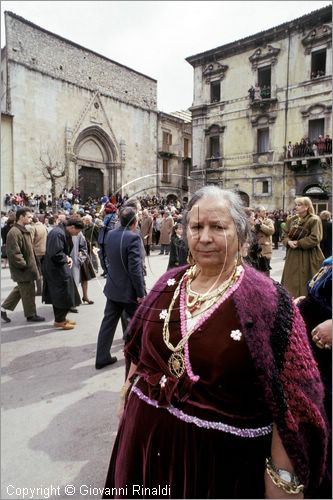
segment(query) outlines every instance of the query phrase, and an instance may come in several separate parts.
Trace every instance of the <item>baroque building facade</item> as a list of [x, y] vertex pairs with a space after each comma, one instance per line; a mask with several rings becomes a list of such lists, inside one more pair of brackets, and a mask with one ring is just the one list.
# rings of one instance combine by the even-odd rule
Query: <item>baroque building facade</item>
[[[158, 139], [160, 135], [160, 115], [157, 108], [157, 81], [151, 78], [48, 31], [10, 12], [5, 12], [6, 45], [1, 51], [1, 95], [2, 163], [1, 176], [2, 194], [19, 192], [23, 189], [26, 193], [48, 193], [51, 184], [44, 175], [48, 165], [52, 165], [53, 173], [66, 173], [57, 180], [57, 193], [63, 188], [79, 187], [83, 201], [89, 196], [97, 197], [119, 191], [123, 195], [159, 194], [159, 185], [166, 194], [183, 195], [180, 181], [173, 186], [176, 176], [172, 174], [170, 184], [165, 184], [158, 168], [164, 169], [158, 158]], [[184, 121], [180, 118], [174, 118], [177, 127], [184, 133]]]
[[294, 20], [248, 37], [186, 58], [194, 69], [194, 98], [192, 108], [192, 190], [209, 183], [239, 192], [246, 204], [252, 206], [263, 205], [270, 209], [292, 209], [295, 196], [310, 196], [318, 211], [327, 208], [331, 209], [331, 177], [332, 155], [331, 145], [332, 123], [332, 8], [328, 6]]

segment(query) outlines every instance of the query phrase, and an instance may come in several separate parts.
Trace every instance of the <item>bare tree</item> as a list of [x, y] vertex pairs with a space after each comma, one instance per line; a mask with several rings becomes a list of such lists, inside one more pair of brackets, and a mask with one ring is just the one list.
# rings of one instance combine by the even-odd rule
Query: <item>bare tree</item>
[[40, 152], [39, 158], [42, 169], [42, 173], [45, 179], [49, 181], [51, 185], [51, 189], [52, 207], [53, 212], [57, 211], [56, 201], [56, 197], [57, 183], [59, 179], [65, 177], [67, 172], [65, 154], [61, 152], [59, 147], [52, 147], [48, 146]]

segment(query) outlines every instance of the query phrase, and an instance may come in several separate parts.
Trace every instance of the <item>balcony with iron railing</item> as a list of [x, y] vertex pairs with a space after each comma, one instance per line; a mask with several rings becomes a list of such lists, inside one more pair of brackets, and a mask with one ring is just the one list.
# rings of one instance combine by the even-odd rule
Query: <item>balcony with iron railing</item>
[[223, 167], [223, 158], [220, 156], [213, 156], [206, 159], [206, 170], [215, 171], [220, 171]]
[[290, 140], [285, 152], [285, 162], [290, 170], [297, 171], [305, 170], [311, 167], [315, 168], [319, 167], [325, 169], [332, 165], [332, 141], [327, 135], [325, 139], [320, 139], [311, 141], [302, 139], [303, 140], [299, 143], [292, 144]]
[[158, 146], [158, 154], [162, 157], [166, 158], [177, 157], [182, 157], [183, 153], [180, 149], [179, 145], [175, 144], [171, 144], [163, 143], [162, 144]]
[[252, 109], [260, 109], [267, 108], [271, 105], [276, 103], [277, 99], [273, 91], [272, 87], [267, 85], [260, 86], [251, 86], [248, 92], [250, 101], [250, 105]]

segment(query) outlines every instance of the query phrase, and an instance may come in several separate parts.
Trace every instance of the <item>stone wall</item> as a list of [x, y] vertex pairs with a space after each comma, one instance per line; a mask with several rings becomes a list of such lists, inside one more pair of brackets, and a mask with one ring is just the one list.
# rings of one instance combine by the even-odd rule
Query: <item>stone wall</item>
[[[8, 85], [10, 108], [13, 119], [13, 156], [11, 161], [12, 175], [5, 189], [38, 193], [49, 193], [49, 183], [43, 178], [40, 157], [41, 150], [57, 151], [59, 159], [68, 166], [68, 176], [59, 180], [58, 189], [78, 185], [80, 167], [99, 168], [103, 174], [105, 194], [114, 186], [124, 194], [134, 195], [146, 191], [156, 194], [156, 177], [157, 115], [156, 104], [157, 82], [152, 79], [82, 48], [7, 12], [6, 17], [8, 67]], [[85, 152], [81, 138], [89, 140], [89, 133], [96, 146], [95, 151], [106, 151], [101, 161], [101, 154], [84, 156]]]
[[6, 41], [9, 59], [36, 71], [39, 71], [48, 76], [65, 81], [92, 91], [98, 90], [102, 93], [129, 104], [156, 111], [157, 103], [157, 81], [117, 63], [47, 31], [7, 11], [5, 18], [6, 28]]

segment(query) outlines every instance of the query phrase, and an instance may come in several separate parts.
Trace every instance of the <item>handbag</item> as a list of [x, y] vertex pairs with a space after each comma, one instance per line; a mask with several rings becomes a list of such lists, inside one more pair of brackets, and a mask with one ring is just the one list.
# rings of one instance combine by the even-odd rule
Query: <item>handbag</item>
[[309, 235], [308, 231], [301, 226], [295, 225], [290, 228], [288, 235], [291, 240], [297, 240], [297, 241]]
[[80, 269], [80, 273], [81, 281], [89, 281], [97, 276], [96, 275], [90, 259], [88, 255], [87, 258], [83, 261], [81, 261]]

